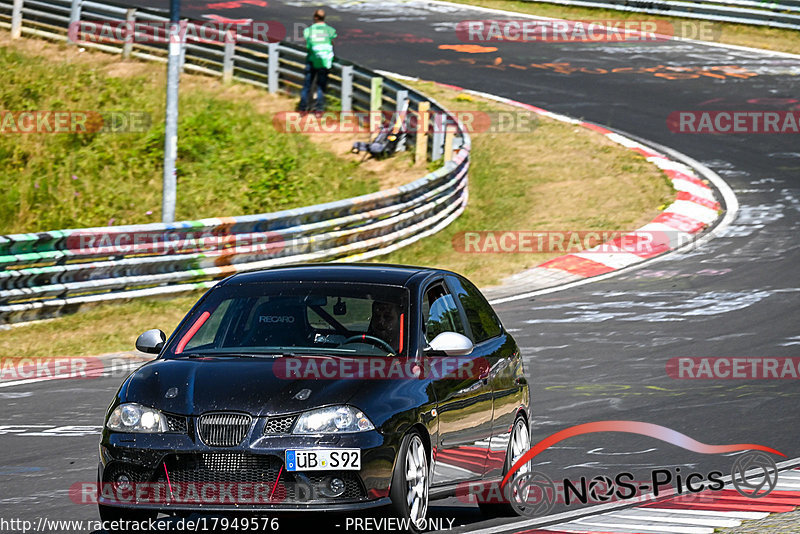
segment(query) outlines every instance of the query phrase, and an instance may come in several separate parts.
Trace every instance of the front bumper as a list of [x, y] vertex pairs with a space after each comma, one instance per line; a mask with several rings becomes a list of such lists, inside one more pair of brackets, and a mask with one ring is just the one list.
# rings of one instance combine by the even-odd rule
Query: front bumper
[[[355, 511], [388, 504], [389, 487], [397, 448], [376, 431], [335, 436], [298, 436], [294, 435], [266, 436], [246, 440], [241, 447], [210, 447], [197, 438], [190, 425], [187, 433], [143, 434], [113, 433], [105, 429], [100, 446], [98, 503], [106, 506], [171, 511]], [[328, 471], [286, 472], [284, 462], [285, 450], [306, 448], [361, 448], [361, 469], [357, 471]], [[344, 491], [339, 494], [330, 490], [333, 477], [338, 479], [337, 486], [344, 486]]]

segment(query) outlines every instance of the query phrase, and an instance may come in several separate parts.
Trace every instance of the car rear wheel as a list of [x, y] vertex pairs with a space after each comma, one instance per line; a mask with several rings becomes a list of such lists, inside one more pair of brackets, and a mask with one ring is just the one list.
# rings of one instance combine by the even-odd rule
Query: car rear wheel
[[[518, 415], [511, 432], [505, 462], [503, 473], [504, 478], [510, 469], [530, 448], [530, 435], [527, 423], [524, 417]], [[518, 513], [510, 503], [484, 503], [478, 503], [482, 513], [486, 516], [491, 517], [512, 516], [519, 515]], [[530, 464], [525, 464], [519, 469], [518, 473], [524, 473], [530, 470]]]
[[403, 438], [393, 475], [390, 495], [392, 502], [391, 513], [400, 519], [410, 519], [409, 526], [409, 532], [418, 532], [427, 515], [429, 483], [429, 468], [427, 452], [419, 433], [413, 432]]

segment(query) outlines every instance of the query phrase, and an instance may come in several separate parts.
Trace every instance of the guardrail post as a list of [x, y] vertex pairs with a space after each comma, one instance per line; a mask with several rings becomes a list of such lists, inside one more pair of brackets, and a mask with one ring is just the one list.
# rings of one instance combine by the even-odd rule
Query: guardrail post
[[383, 79], [380, 77], [371, 77], [370, 102], [370, 132], [373, 133], [379, 130], [382, 123], [382, 118], [381, 114], [382, 106], [382, 95]]
[[22, 14], [23, 0], [14, 0], [12, 11], [11, 28], [11, 39], [17, 39], [21, 37], [22, 23]]
[[233, 78], [234, 62], [235, 41], [232, 29], [225, 33], [225, 43], [223, 63], [223, 83], [231, 83]]
[[427, 145], [429, 121], [429, 116], [430, 102], [419, 102], [418, 109], [416, 140], [415, 164], [420, 163], [425, 161], [427, 157]]
[[431, 154], [431, 161], [436, 161], [443, 157], [444, 147], [444, 141], [445, 133], [444, 129], [447, 122], [447, 115], [442, 112], [437, 112], [434, 114], [433, 125], [433, 132]]
[[[81, 9], [83, 0], [72, 0], [71, 5], [69, 24], [68, 28], [72, 28], [79, 23], [81, 15]], [[71, 32], [68, 32], [67, 42], [71, 44], [76, 44], [70, 37]]]
[[132, 53], [133, 43], [135, 39], [135, 30], [136, 8], [130, 8], [126, 10], [126, 37], [123, 46], [122, 57], [125, 59], [129, 59]]
[[279, 43], [268, 43], [268, 93], [276, 93], [279, 89]]
[[455, 132], [456, 131], [454, 126], [448, 125], [445, 130], [444, 147], [444, 161], [448, 161], [452, 160], [453, 156], [453, 148]]
[[[403, 127], [407, 126], [408, 94], [408, 90], [398, 90], [396, 94], [396, 112], [402, 122]], [[403, 135], [398, 143], [396, 150], [397, 152], [406, 150], [406, 139]]]
[[353, 79], [353, 68], [352, 64], [347, 66], [342, 66], [341, 73], [341, 105], [342, 111], [348, 112], [352, 111]]

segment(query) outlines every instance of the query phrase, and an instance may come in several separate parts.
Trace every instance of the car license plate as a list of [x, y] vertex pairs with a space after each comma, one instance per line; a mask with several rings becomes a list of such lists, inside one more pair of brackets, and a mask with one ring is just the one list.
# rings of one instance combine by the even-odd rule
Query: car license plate
[[338, 470], [360, 470], [361, 466], [361, 453], [360, 449], [304, 449], [302, 450], [286, 450], [285, 457], [285, 465], [287, 471], [315, 471]]

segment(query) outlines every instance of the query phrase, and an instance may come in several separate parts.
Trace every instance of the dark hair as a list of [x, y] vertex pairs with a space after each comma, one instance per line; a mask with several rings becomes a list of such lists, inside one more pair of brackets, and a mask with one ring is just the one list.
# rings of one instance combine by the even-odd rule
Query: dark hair
[[314, 13], [313, 18], [315, 19], [313, 20], [324, 21], [325, 17], [325, 11], [322, 9], [317, 9]]

